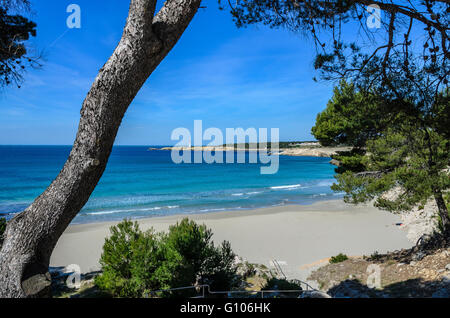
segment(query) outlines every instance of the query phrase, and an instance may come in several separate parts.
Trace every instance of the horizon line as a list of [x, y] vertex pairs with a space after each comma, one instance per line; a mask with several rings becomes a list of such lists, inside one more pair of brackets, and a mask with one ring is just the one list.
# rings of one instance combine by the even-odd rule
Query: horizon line
[[[120, 146], [137, 147], [174, 147], [177, 145], [161, 144], [116, 144], [112, 146], [115, 147]], [[0, 144], [0, 146], [65, 146], [73, 146], [73, 144]], [[300, 142], [304, 143], [309, 142], [319, 142], [316, 140], [305, 140], [303, 141], [295, 140], [293, 141], [279, 141], [279, 143], [287, 143], [292, 142], [290, 143]], [[216, 147], [227, 145], [228, 144], [221, 144], [219, 145], [202, 145], [201, 147], [211, 146]], [[235, 145], [240, 143], [234, 143], [234, 145]], [[188, 145], [184, 146], [182, 147], [188, 147]], [[195, 145], [191, 145], [192, 148]]]

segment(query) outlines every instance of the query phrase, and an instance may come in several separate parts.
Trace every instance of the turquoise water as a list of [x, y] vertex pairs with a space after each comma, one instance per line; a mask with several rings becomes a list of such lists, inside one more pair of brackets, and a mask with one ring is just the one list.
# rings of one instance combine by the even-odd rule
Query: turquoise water
[[[334, 168], [329, 162], [330, 158], [296, 157], [280, 156], [280, 171], [274, 175], [260, 175], [260, 164], [173, 164], [169, 151], [147, 151], [148, 147], [134, 147], [118, 146], [113, 149], [106, 171], [90, 199], [86, 205], [75, 219], [73, 223], [87, 223], [103, 221], [120, 220], [127, 217], [138, 218], [178, 214], [204, 213], [228, 210], [237, 210], [291, 204], [310, 204], [320, 200], [330, 200], [341, 196], [331, 191], [330, 186], [333, 182]], [[0, 215], [10, 217], [28, 206], [51, 182], [57, 175], [66, 160], [71, 148], [67, 146], [0, 146]]]

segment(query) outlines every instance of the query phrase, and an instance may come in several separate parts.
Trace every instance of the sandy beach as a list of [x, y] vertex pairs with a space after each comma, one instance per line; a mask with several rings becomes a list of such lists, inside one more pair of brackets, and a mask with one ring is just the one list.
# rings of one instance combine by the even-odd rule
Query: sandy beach
[[[413, 244], [406, 239], [406, 233], [395, 224], [401, 220], [392, 214], [367, 205], [354, 206], [338, 201], [327, 201], [308, 205], [300, 205], [284, 206], [253, 210], [222, 212], [205, 214], [189, 215], [190, 218], [200, 223], [204, 223], [213, 230], [215, 241], [229, 240], [237, 254], [250, 262], [264, 264], [271, 267], [271, 260], [277, 260], [288, 277], [306, 280], [311, 270], [327, 262], [327, 258], [342, 252], [350, 256], [369, 255], [375, 251], [382, 252], [409, 247]], [[109, 233], [109, 227], [117, 223], [108, 222], [91, 224], [71, 225], [61, 237], [51, 258], [51, 266], [66, 266], [74, 263], [81, 267], [82, 272], [88, 272], [100, 269], [98, 262], [105, 238]], [[158, 231], [164, 230], [187, 215], [175, 215], [171, 216], [143, 219], [139, 220], [142, 229], [154, 228]]]

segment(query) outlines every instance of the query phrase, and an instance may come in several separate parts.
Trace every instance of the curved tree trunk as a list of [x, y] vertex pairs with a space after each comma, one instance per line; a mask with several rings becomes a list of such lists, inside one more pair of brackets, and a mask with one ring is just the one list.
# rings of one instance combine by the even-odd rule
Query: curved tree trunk
[[48, 272], [50, 256], [59, 238], [72, 220], [86, 203], [106, 168], [107, 163], [119, 126], [128, 107], [146, 80], [177, 42], [195, 14], [202, 0], [167, 0], [161, 10], [155, 15], [156, 0], [131, 0], [128, 19], [121, 40], [111, 57], [99, 72], [82, 106], [78, 132], [70, 155], [59, 175], [45, 191], [23, 212], [11, 220], [8, 224], [2, 249], [0, 253], [0, 297], [34, 297], [49, 296], [50, 278]]

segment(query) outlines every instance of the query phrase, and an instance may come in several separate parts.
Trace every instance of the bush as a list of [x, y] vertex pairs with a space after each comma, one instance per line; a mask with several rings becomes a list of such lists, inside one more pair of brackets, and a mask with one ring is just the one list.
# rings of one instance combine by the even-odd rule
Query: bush
[[3, 243], [4, 237], [3, 237], [5, 230], [6, 232], [6, 227], [7, 223], [5, 218], [0, 218], [0, 249]]
[[[232, 251], [230, 243], [225, 241], [217, 248], [212, 241], [212, 232], [203, 225], [185, 219], [170, 228], [168, 233], [156, 233], [152, 230], [142, 233], [137, 223], [126, 220], [111, 228], [111, 237], [105, 240], [103, 251], [100, 261], [104, 273], [97, 277], [95, 282], [99, 288], [117, 297], [140, 297], [148, 295], [150, 291], [180, 287], [191, 286], [197, 283], [210, 285], [212, 289], [230, 289], [235, 285], [236, 268], [234, 261], [235, 255]], [[192, 291], [177, 293], [177, 296], [185, 296], [192, 295]], [[175, 294], [164, 293], [157, 296], [167, 297]]]
[[266, 284], [262, 289], [263, 290], [277, 290], [281, 291], [285, 290], [302, 290], [301, 284], [293, 280], [281, 279], [273, 277], [274, 278], [269, 279]]
[[343, 261], [348, 260], [348, 256], [344, 254], [341, 253], [337, 255], [330, 258], [329, 263], [331, 264], [343, 262]]
[[231, 244], [227, 241], [224, 241], [221, 246], [213, 249], [211, 255], [207, 258], [202, 270], [201, 283], [210, 285], [212, 290], [221, 291], [231, 290], [234, 287], [238, 285], [238, 281], [236, 281], [236, 275], [237, 267], [235, 263], [235, 255], [231, 248]]

